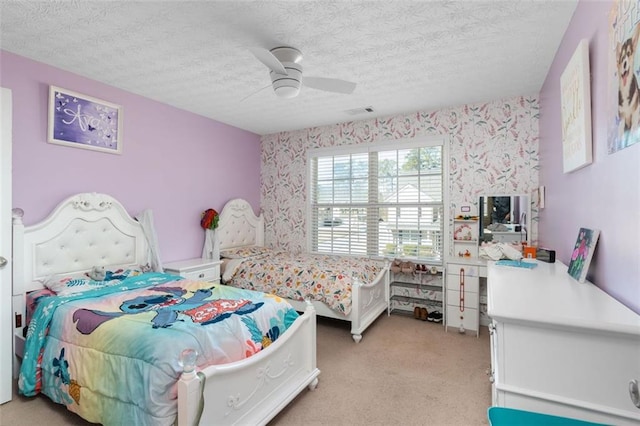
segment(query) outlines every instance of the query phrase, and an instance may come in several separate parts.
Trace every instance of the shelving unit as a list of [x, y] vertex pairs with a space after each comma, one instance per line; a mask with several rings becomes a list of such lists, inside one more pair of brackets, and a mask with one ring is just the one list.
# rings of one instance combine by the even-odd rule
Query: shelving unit
[[414, 307], [425, 307], [429, 312], [438, 311], [444, 315], [444, 292], [443, 269], [441, 265], [426, 265], [429, 269], [435, 266], [437, 271], [434, 275], [430, 270], [424, 271], [416, 271], [412, 273], [391, 272], [389, 313], [403, 314], [413, 316]]
[[470, 205], [466, 212], [457, 211], [453, 221], [453, 245], [452, 256], [447, 258], [445, 279], [446, 283], [445, 303], [446, 331], [450, 328], [455, 329], [462, 333], [471, 333], [479, 336], [480, 314], [480, 280], [482, 275], [486, 276], [486, 269], [483, 262], [479, 262], [479, 218], [475, 213], [475, 208]]
[[479, 231], [478, 227], [479, 221], [476, 219], [454, 219], [453, 244], [453, 252], [454, 256], [474, 259], [478, 257], [478, 241]]

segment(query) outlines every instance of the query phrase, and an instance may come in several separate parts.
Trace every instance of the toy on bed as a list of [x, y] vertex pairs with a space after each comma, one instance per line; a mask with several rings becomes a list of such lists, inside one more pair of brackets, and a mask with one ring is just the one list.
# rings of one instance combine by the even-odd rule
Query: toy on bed
[[[17, 210], [14, 215], [13, 239], [14, 275], [14, 300], [27, 304], [26, 293], [37, 291], [37, 296], [28, 299], [30, 320], [24, 340], [21, 329], [16, 328], [16, 353], [21, 359], [19, 389], [25, 395], [44, 394], [91, 422], [106, 424], [177, 424], [264, 424], [306, 387], [315, 388], [319, 372], [315, 364], [315, 311], [311, 306], [300, 316], [282, 299], [265, 294], [199, 281], [192, 281], [160, 272], [147, 272], [138, 265], [149, 265], [152, 251], [141, 225], [128, 215], [121, 204], [106, 194], [77, 194], [65, 200], [43, 222], [25, 227]], [[188, 363], [180, 356], [185, 352], [192, 356]], [[208, 401], [201, 411], [202, 397]]]

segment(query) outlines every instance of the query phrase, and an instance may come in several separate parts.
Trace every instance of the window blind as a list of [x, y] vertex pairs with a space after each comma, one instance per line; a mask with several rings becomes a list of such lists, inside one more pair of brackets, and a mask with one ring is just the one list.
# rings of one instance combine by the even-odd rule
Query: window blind
[[308, 164], [310, 175], [310, 221], [309, 244], [311, 252], [341, 254], [412, 258], [442, 263], [443, 250], [444, 202], [443, 167], [443, 141], [426, 141], [401, 144], [372, 146], [358, 148], [311, 151]]

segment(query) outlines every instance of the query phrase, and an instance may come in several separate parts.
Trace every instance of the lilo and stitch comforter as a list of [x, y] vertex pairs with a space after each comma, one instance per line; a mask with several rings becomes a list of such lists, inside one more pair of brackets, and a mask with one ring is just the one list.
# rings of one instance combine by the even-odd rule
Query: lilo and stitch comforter
[[197, 350], [199, 367], [236, 361], [248, 357], [269, 345], [293, 323], [299, 315], [283, 300], [275, 296], [204, 282], [185, 280], [178, 276], [158, 273], [148, 273], [125, 279], [116, 285], [65, 296], [43, 297], [39, 302], [29, 326], [19, 381], [20, 392], [28, 397], [41, 392], [89, 421], [110, 425], [133, 424], [155, 425], [172, 424], [177, 415], [176, 384], [182, 370], [178, 359], [183, 349], [190, 348]]

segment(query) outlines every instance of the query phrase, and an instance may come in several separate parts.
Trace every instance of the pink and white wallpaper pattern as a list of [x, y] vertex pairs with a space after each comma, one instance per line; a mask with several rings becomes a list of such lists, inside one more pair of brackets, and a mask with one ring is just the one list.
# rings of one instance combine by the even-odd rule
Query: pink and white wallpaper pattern
[[[461, 204], [474, 204], [476, 208], [480, 194], [532, 194], [538, 187], [538, 137], [539, 106], [538, 98], [532, 96], [450, 108], [432, 112], [419, 112], [411, 114], [311, 128], [263, 136], [261, 140], [261, 204], [266, 224], [265, 241], [267, 245], [297, 252], [306, 250], [306, 150], [313, 148], [361, 144], [427, 136], [446, 136], [449, 143], [449, 182], [451, 217]], [[532, 200], [532, 241], [537, 241], [537, 200]]]

